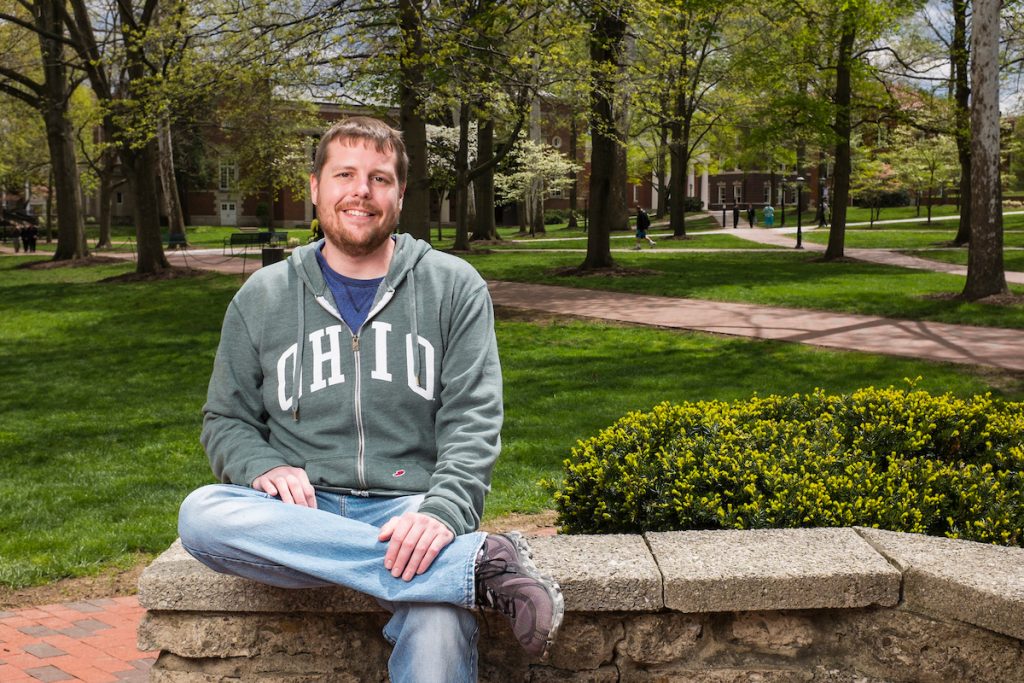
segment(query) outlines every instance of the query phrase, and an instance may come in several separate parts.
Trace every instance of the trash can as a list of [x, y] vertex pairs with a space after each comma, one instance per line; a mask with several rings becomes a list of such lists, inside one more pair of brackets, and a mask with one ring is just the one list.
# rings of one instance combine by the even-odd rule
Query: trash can
[[264, 247], [262, 250], [262, 266], [265, 267], [281, 261], [284, 259], [284, 247]]

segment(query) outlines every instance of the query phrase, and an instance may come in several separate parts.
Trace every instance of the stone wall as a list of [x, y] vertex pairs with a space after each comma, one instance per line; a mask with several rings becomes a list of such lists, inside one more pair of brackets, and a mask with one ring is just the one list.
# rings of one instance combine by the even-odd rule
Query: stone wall
[[[1024, 681], [1024, 550], [860, 528], [650, 533], [642, 536], [559, 536], [531, 540], [538, 566], [558, 579], [566, 596], [566, 620], [547, 662], [527, 660], [501, 617], [481, 614], [480, 681], [583, 682], [641, 681], [775, 682], [820, 681], [835, 683]], [[212, 573], [174, 545], [148, 568], [140, 580], [140, 602], [149, 610], [138, 631], [141, 648], [162, 650], [150, 678], [158, 683], [385, 681], [389, 647], [379, 634], [387, 617], [372, 600], [342, 588], [287, 591]]]

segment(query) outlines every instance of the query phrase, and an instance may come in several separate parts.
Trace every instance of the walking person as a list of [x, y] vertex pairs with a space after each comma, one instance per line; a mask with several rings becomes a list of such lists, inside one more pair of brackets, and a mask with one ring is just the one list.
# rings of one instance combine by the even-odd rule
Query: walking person
[[753, 229], [755, 225], [756, 215], [756, 211], [752, 204], [748, 204], [747, 211], [746, 209], [748, 223], [750, 228]]
[[646, 240], [653, 249], [657, 243], [646, 234], [651, 224], [649, 216], [639, 203], [635, 206], [637, 212], [636, 221], [636, 243], [633, 250], [641, 250], [642, 241]]
[[774, 224], [774, 208], [770, 204], [766, 204], [763, 210], [763, 216], [764, 224], [766, 228], [772, 228]]
[[256, 271], [237, 293], [227, 310], [205, 405], [201, 440], [220, 484], [202, 487], [185, 498], [178, 519], [183, 548], [212, 569], [289, 589], [338, 584], [369, 594], [393, 614], [382, 634], [394, 647], [388, 664], [394, 682], [476, 681], [478, 626], [472, 608], [502, 611], [528, 655], [541, 658], [554, 640], [565, 609], [558, 584], [538, 572], [519, 534], [492, 535], [477, 531], [500, 445], [502, 386], [492, 306], [485, 281], [468, 264], [406, 234], [395, 235], [405, 189], [408, 161], [400, 133], [374, 118], [358, 117], [335, 123], [320, 140], [309, 184], [325, 239], [296, 249], [288, 260]]
[[16, 224], [12, 224], [9, 228], [9, 232], [8, 234], [12, 236], [12, 240], [14, 247], [15, 253], [19, 253], [22, 248], [22, 243], [23, 239], [20, 227]]
[[738, 203], [734, 203], [732, 211], [732, 215], [733, 229], [738, 229], [738, 225], [740, 214], [740, 209]]
[[34, 224], [29, 224], [22, 228], [21, 231], [23, 245], [25, 253], [35, 253], [38, 236], [38, 229]]

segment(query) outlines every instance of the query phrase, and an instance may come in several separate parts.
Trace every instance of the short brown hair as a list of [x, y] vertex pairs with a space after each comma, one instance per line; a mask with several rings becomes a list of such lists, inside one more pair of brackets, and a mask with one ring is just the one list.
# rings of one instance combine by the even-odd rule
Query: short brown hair
[[343, 119], [333, 124], [322, 136], [315, 153], [312, 173], [318, 180], [326, 159], [328, 146], [335, 140], [345, 141], [358, 140], [372, 146], [380, 153], [393, 152], [395, 156], [396, 177], [399, 185], [404, 187], [406, 183], [409, 163], [400, 131], [375, 118], [360, 116]]

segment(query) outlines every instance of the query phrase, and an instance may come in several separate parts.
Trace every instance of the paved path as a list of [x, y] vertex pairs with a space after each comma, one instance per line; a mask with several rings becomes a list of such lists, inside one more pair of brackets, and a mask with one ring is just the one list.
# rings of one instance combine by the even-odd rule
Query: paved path
[[90, 683], [143, 683], [148, 680], [148, 672], [157, 656], [156, 652], [141, 652], [136, 647], [136, 630], [143, 611], [135, 597], [119, 597], [36, 607], [0, 613], [0, 683], [75, 681]]

